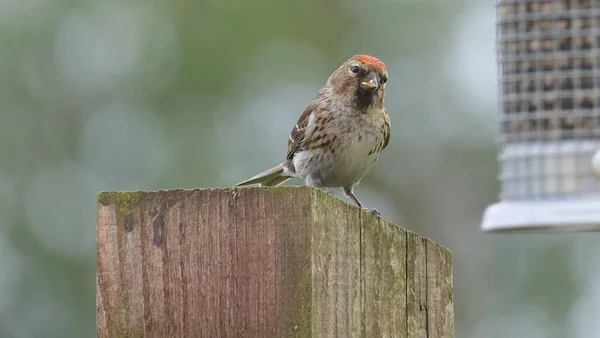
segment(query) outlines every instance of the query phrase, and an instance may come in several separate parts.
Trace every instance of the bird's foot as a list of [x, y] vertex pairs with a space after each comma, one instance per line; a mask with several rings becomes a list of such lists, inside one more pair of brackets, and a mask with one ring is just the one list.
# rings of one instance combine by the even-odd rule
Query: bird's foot
[[364, 210], [377, 217], [381, 218], [381, 216], [380, 212], [376, 209], [372, 209], [364, 208]]

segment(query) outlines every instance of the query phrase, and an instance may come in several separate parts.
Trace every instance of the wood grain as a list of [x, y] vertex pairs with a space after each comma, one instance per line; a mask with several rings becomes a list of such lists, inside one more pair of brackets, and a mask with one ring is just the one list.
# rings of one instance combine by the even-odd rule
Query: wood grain
[[451, 266], [452, 262], [452, 258], [450, 252], [441, 246], [433, 242], [428, 240], [426, 249], [427, 251], [427, 298], [428, 320], [428, 329], [429, 337], [454, 337], [453, 299], [452, 284], [453, 283]]
[[147, 192], [104, 192], [99, 194], [97, 205], [97, 324], [99, 337], [453, 337], [452, 267], [450, 250], [363, 211], [319, 190], [307, 187], [277, 187], [273, 188], [200, 189]]
[[428, 337], [427, 319], [427, 280], [426, 239], [419, 236], [413, 232], [407, 231], [406, 234], [407, 279], [407, 305], [406, 309], [407, 313], [407, 337], [412, 338], [424, 338]]

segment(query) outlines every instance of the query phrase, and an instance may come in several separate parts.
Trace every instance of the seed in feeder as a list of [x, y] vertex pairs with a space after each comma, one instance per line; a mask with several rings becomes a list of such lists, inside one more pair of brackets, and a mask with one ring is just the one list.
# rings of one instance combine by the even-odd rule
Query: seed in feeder
[[563, 110], [572, 110], [574, 106], [574, 100], [571, 98], [562, 98], [560, 101], [560, 108]]
[[542, 47], [543, 51], [552, 51], [554, 48], [554, 40], [549, 38], [548, 39], [544, 39], [542, 42]]
[[504, 106], [504, 110], [505, 114], [511, 114], [515, 112], [517, 112], [517, 106], [515, 102], [505, 102]]
[[573, 49], [572, 48], [572, 39], [569, 37], [564, 38], [560, 39], [559, 44], [559, 48], [561, 51], [565, 51]]
[[558, 138], [556, 125], [556, 123], [551, 119], [545, 118], [547, 119], [543, 119], [542, 123], [542, 129], [547, 132], [548, 132], [547, 137], [550, 138]]
[[538, 109], [537, 105], [532, 102], [528, 102], [528, 112], [530, 113], [534, 113], [538, 111]]
[[584, 98], [583, 98], [580, 104], [580, 107], [583, 109], [592, 109], [594, 108], [594, 104], [592, 99], [588, 97]]
[[569, 70], [573, 69], [573, 59], [565, 56], [566, 57], [563, 57], [556, 59], [557, 66], [562, 70]]
[[538, 12], [540, 9], [540, 4], [534, 2], [532, 3], [527, 4], [527, 12]]
[[560, 123], [560, 128], [562, 132], [562, 138], [565, 139], [570, 138], [568, 139], [573, 138], [574, 134], [574, 125], [573, 121], [571, 117], [562, 117], [559, 119]]
[[515, 102], [515, 113], [519, 113], [523, 112], [523, 107], [521, 102], [519, 101], [517, 102]]
[[552, 71], [554, 67], [554, 63], [552, 59], [550, 58], [546, 58], [542, 60], [542, 67], [541, 67], [543, 71]]
[[560, 120], [560, 124], [562, 129], [570, 129], [574, 128], [574, 125], [572, 117], [571, 117], [565, 116], [567, 117], [561, 117]]
[[524, 121], [522, 122], [523, 128], [522, 133], [520, 139], [523, 141], [530, 141], [534, 135], [532, 133], [536, 131], [535, 126], [531, 121]]
[[519, 72], [520, 70], [521, 64], [520, 62], [510, 61], [506, 61], [508, 62], [504, 62], [501, 64], [502, 70], [502, 74], [505, 75], [514, 74]]
[[576, 18], [578, 19], [573, 19], [572, 25], [573, 27], [573, 29], [579, 30], [584, 29], [588, 29], [592, 27], [591, 20], [588, 18]]
[[505, 75], [509, 74], [512, 69], [514, 69], [515, 62], [502, 62], [500, 66], [501, 68], [502, 74]]
[[592, 20], [593, 19], [585, 17], [587, 18], [582, 18], [582, 29], [588, 29], [592, 28]]
[[590, 130], [593, 129], [593, 121], [591, 117], [582, 117], [581, 125], [582, 129], [586, 130]]
[[518, 49], [518, 45], [516, 42], [512, 41], [511, 42], [507, 42], [504, 44], [504, 48], [503, 52], [506, 53], [516, 53]]
[[543, 14], [551, 14], [553, 10], [553, 4], [549, 2], [548, 2], [541, 4], [541, 9]]
[[508, 81], [510, 82], [506, 82], [504, 86], [503, 85], [504, 90], [504, 94], [519, 93], [520, 91], [520, 81]]
[[517, 49], [517, 44], [514, 42], [506, 42], [503, 47], [504, 47], [502, 51], [504, 55], [505, 54], [510, 53], [515, 53]]
[[591, 9], [592, 7], [592, 1], [590, 0], [579, 0], [579, 4], [578, 4], [580, 9]]
[[516, 81], [514, 82], [513, 91], [514, 89], [513, 93], [518, 94], [522, 93], [521, 92], [521, 83], [522, 81], [518, 80], [520, 81]]
[[553, 95], [548, 95], [543, 98], [543, 107], [544, 111], [550, 111], [554, 110], [555, 104], [555, 99]]
[[592, 47], [592, 43], [589, 38], [585, 37], [581, 37], [578, 44], [579, 45], [579, 49], [591, 49]]
[[527, 66], [522, 62], [520, 61], [518, 62], [517, 63], [517, 67], [515, 68], [515, 72], [513, 73], [517, 74], [524, 72], [523, 67]]
[[535, 80], [530, 80], [529, 82], [528, 80], [527, 91], [530, 93], [535, 92], [537, 88]]
[[573, 83], [572, 78], [566, 78], [562, 81], [561, 86], [561, 90], [572, 90], [574, 86], [573, 87]]
[[564, 1], [558, 1], [553, 3], [554, 7], [554, 10], [557, 12], [564, 12], [566, 11], [568, 6], [567, 5], [567, 1], [563, 0]]
[[537, 111], [537, 108], [532, 102], [528, 101], [522, 101], [521, 106], [521, 112], [525, 112], [526, 111], [530, 113]]
[[517, 63], [516, 61], [516, 65], [513, 73], [517, 74], [521, 73], [523, 65], [523, 62], [522, 61], [518, 61]]
[[540, 125], [541, 129], [545, 131], [549, 131], [555, 129], [555, 126], [551, 119], [547, 118], [542, 118], [540, 121]]
[[[535, 132], [538, 131], [538, 124], [536, 120], [531, 120], [529, 121], [528, 122], [529, 130], [527, 131], [531, 132]], [[533, 135], [531, 135], [530, 138], [533, 138]]]
[[556, 25], [559, 30], [567, 30], [569, 27], [570, 22], [568, 19], [564, 19], [564, 18], [556, 21]]
[[504, 4], [499, 7], [500, 13], [502, 16], [515, 14], [517, 9], [516, 4]]
[[549, 122], [550, 121], [546, 118], [541, 118], [538, 123], [540, 127], [541, 130], [547, 130]]
[[528, 52], [533, 53], [537, 52], [540, 48], [540, 41], [537, 39], [533, 39], [535, 40], [530, 40], [528, 43]]
[[514, 123], [513, 127], [517, 133], [521, 133], [526, 129], [523, 124], [523, 121], [516, 121], [512, 122]]
[[504, 42], [500, 44], [500, 48], [496, 50], [497, 52], [503, 56], [508, 53], [510, 52], [510, 43], [506, 42]]
[[593, 82], [593, 78], [590, 76], [585, 76], [587, 77], [582, 77], [580, 80], [580, 85], [582, 89], [593, 89], [594, 86]]
[[551, 78], [552, 77], [548, 77], [543, 80], [543, 87], [544, 91], [550, 91], [554, 89], [555, 81], [556, 83], [555, 79]]
[[512, 93], [511, 92], [511, 87], [512, 87], [510, 82], [506, 83], [504, 83], [503, 87], [502, 85], [503, 91], [503, 93], [504, 95]]
[[526, 53], [528, 50], [527, 41], [519, 41], [517, 45], [517, 49], [516, 53], [518, 54], [522, 53]]
[[579, 68], [583, 70], [588, 70], [593, 69], [593, 59], [589, 57], [582, 57], [580, 60], [580, 66]]
[[554, 26], [553, 21], [552, 19], [546, 19], [541, 21], [540, 26], [541, 30], [544, 31], [551, 30], [553, 27]]
[[536, 32], [538, 30], [539, 26], [537, 22], [532, 20], [531, 21], [527, 21], [527, 31], [530, 32]]
[[529, 73], [535, 72], [536, 70], [536, 61], [534, 60], [530, 61], [528, 61], [525, 65], [525, 71]]
[[518, 30], [518, 25], [519, 24], [510, 22], [508, 23], [504, 23], [502, 26], [502, 33], [505, 34], [513, 34], [517, 32]]

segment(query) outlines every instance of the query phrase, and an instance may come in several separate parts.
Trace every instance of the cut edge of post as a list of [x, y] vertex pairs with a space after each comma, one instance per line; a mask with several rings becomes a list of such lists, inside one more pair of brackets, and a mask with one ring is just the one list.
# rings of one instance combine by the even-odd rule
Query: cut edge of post
[[[314, 200], [322, 200], [325, 202], [329, 199], [336, 199], [354, 208], [358, 209], [365, 215], [371, 217], [376, 217], [371, 214], [336, 196], [329, 194], [322, 190], [317, 188], [305, 185], [287, 185], [283, 186], [261, 187], [219, 187], [186, 189], [182, 188], [153, 190], [123, 191], [117, 191], [113, 190], [101, 191], [97, 193], [97, 203], [101, 204], [105, 206], [111, 204], [115, 206], [119, 215], [126, 215], [130, 213], [142, 203], [143, 199], [150, 197], [157, 194], [163, 194], [176, 195], [182, 193], [192, 193], [202, 191], [228, 191], [235, 195], [240, 191], [254, 189], [275, 192], [287, 193], [291, 190], [308, 190]], [[396, 226], [408, 233], [413, 234], [426, 239], [449, 253], [452, 259], [452, 253], [451, 249], [432, 239], [421, 235], [409, 229], [403, 227], [390, 221], [383, 217], [379, 218], [390, 226]]]

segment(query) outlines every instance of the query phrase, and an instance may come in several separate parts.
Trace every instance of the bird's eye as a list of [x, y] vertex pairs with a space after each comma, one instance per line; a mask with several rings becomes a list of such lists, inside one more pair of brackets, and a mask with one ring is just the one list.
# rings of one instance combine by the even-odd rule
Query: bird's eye
[[383, 84], [385, 84], [387, 82], [388, 78], [389, 77], [385, 76], [381, 78], [380, 82]]
[[358, 73], [360, 69], [360, 67], [356, 65], [355, 65], [351, 67], [351, 71], [354, 73]]

